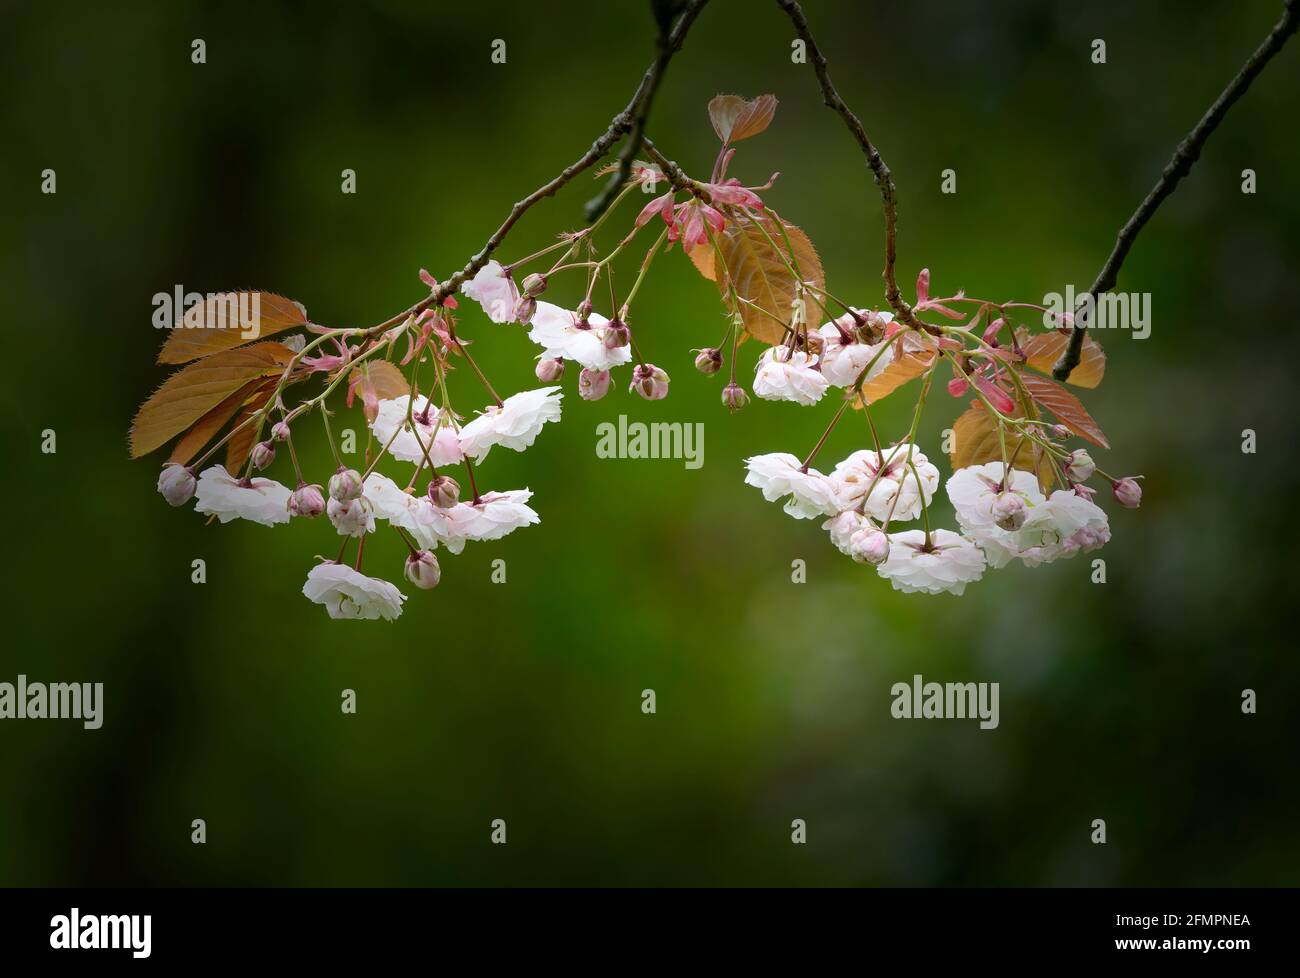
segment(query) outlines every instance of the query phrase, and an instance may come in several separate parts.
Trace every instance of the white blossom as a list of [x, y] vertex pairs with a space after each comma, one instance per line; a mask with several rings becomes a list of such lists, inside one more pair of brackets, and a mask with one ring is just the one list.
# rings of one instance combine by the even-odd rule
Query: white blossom
[[878, 568], [879, 575], [889, 581], [897, 591], [937, 594], [945, 591], [961, 596], [967, 584], [979, 580], [985, 570], [985, 557], [979, 548], [967, 538], [950, 530], [938, 529], [930, 533], [930, 545], [926, 546], [926, 533], [921, 530], [900, 531], [889, 535], [890, 546], [888, 558]]
[[808, 407], [818, 402], [827, 390], [829, 385], [826, 377], [816, 369], [818, 357], [803, 351], [790, 352], [787, 348], [778, 346], [766, 350], [758, 361], [753, 389], [756, 396], [769, 400], [788, 400]]
[[856, 451], [836, 465], [829, 477], [844, 508], [861, 510], [879, 522], [900, 522], [917, 518], [922, 510], [922, 494], [927, 507], [939, 485], [939, 472], [920, 449], [912, 447], [909, 460], [909, 444], [905, 441], [879, 452], [867, 449]]
[[499, 539], [516, 529], [541, 522], [539, 515], [526, 504], [533, 494], [529, 489], [484, 493], [477, 502], [461, 502], [444, 511], [448, 522], [445, 544], [453, 554], [459, 554], [467, 541], [485, 541]]
[[[853, 338], [846, 345], [835, 323], [827, 323], [818, 330], [824, 342], [820, 362], [821, 373], [832, 386], [851, 388], [870, 363], [870, 370], [865, 379], [869, 381], [882, 372], [892, 359], [891, 353], [881, 351], [885, 344], [869, 344]], [[851, 332], [855, 324], [851, 316], [846, 314], [837, 321]], [[892, 313], [877, 313], [875, 318], [885, 323], [892, 321]]]
[[365, 497], [361, 497], [343, 502], [332, 498], [327, 503], [326, 511], [330, 521], [341, 535], [346, 536], [359, 537], [375, 530], [373, 505]]
[[587, 318], [588, 328], [580, 328], [577, 313], [548, 302], [538, 302], [531, 321], [530, 339], [544, 348], [543, 358], [572, 360], [593, 371], [604, 371], [631, 361], [632, 351], [628, 343], [611, 348], [606, 344], [609, 319], [593, 311]]
[[503, 267], [493, 259], [477, 272], [474, 278], [463, 284], [461, 288], [462, 294], [478, 303], [491, 320], [496, 323], [505, 323], [514, 321], [516, 304], [519, 298], [519, 292], [513, 281], [505, 276]]
[[197, 502], [195, 508], [196, 512], [216, 515], [223, 525], [238, 517], [269, 526], [290, 521], [288, 506], [291, 490], [279, 483], [265, 478], [254, 478], [242, 481], [232, 477], [222, 465], [216, 465], [204, 470], [200, 475], [196, 486]]
[[518, 393], [507, 398], [500, 407], [492, 406], [461, 429], [459, 440], [464, 453], [476, 462], [482, 462], [493, 445], [501, 445], [516, 451], [522, 451], [531, 446], [545, 423], [560, 420], [562, 395], [557, 385]]
[[432, 550], [440, 543], [446, 543], [449, 525], [447, 516], [424, 495], [413, 495], [400, 487], [390, 479], [379, 473], [373, 473], [365, 479], [364, 496], [372, 504], [375, 517], [407, 530], [423, 548]]
[[803, 470], [801, 461], [790, 453], [771, 453], [746, 459], [747, 473], [744, 483], [760, 488], [767, 501], [776, 501], [786, 496], [790, 497], [784, 507], [786, 513], [796, 518], [809, 519], [821, 515], [834, 516], [843, 509], [830, 480], [815, 469]]
[[368, 577], [343, 564], [323, 563], [312, 568], [303, 587], [303, 594], [312, 601], [325, 606], [331, 618], [340, 619], [394, 620], [400, 615], [405, 597], [394, 585], [384, 580]]
[[[398, 460], [420, 463], [424, 461], [424, 449], [428, 450], [430, 463], [435, 467], [459, 463], [463, 457], [462, 449], [452, 421], [442, 410], [431, 408], [428, 397], [417, 395], [412, 405], [409, 394], [379, 401], [376, 417], [368, 426], [380, 445], [389, 445], [388, 453]], [[406, 420], [410, 404], [411, 424]]]

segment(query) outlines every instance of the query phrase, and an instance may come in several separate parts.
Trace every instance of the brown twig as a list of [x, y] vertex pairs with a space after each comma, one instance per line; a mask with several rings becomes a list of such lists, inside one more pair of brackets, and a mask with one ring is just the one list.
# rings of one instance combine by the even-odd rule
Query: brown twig
[[585, 211], [588, 222], [595, 221], [611, 204], [630, 176], [632, 166], [644, 138], [645, 126], [654, 97], [669, 61], [680, 47], [688, 30], [708, 0], [689, 0], [673, 27], [669, 30], [668, 20], [661, 22], [657, 42], [657, 56], [648, 69], [626, 110], [621, 115], [631, 120], [627, 139], [618, 156], [617, 169], [601, 193], [587, 203]]
[[439, 305], [458, 290], [461, 284], [482, 269], [523, 214], [539, 201], [554, 194], [601, 158], [618, 139], [634, 128], [638, 119], [643, 127], [649, 104], [648, 96], [653, 93], [668, 61], [681, 47], [694, 20], [708, 0], [688, 0], [687, 6], [679, 16], [658, 56], [647, 72], [628, 106], [613, 118], [608, 128], [597, 138], [586, 152], [554, 178], [515, 204], [502, 224], [462, 269], [454, 273], [427, 296], [408, 309], [367, 330], [365, 335], [372, 335], [401, 324], [409, 317]]
[[790, 19], [799, 38], [804, 41], [822, 92], [824, 104], [839, 114], [861, 148], [880, 191], [884, 213], [886, 239], [884, 277], [886, 288], [886, 299], [900, 321], [907, 325], [933, 333], [942, 332], [937, 328], [921, 322], [915, 317], [909, 304], [902, 299], [896, 276], [897, 192], [889, 167], [866, 133], [862, 123], [842, 99], [829, 76], [827, 61], [813, 38], [808, 22], [799, 3], [794, 0], [777, 0], [778, 4]]
[[1298, 28], [1295, 0], [1285, 0], [1283, 16], [1191, 131], [1179, 144], [1154, 187], [1120, 231], [1113, 249], [1090, 288], [1076, 306], [1074, 326], [1068, 345], [1053, 369], [1053, 375], [1059, 380], [1066, 380], [1080, 361], [1083, 341], [1090, 313], [1095, 308], [1097, 297], [1114, 287], [1121, 266], [1138, 234], [1195, 163], [1207, 139], [1216, 129], [1230, 108], [1247, 90], [1252, 82]]

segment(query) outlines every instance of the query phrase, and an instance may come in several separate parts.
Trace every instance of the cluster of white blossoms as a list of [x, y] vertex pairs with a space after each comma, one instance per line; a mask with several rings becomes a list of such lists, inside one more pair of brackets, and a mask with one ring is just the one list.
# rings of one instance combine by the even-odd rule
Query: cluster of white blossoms
[[[539, 275], [528, 275], [520, 289], [503, 266], [494, 260], [488, 262], [462, 288], [463, 294], [477, 302], [492, 321], [500, 324], [519, 323], [529, 327], [528, 338], [541, 348], [535, 375], [544, 382], [554, 382], [563, 375], [566, 362], [576, 362], [581, 368], [578, 385], [579, 396], [586, 400], [600, 400], [610, 389], [612, 369], [633, 362], [630, 329], [624, 323], [592, 311], [586, 300], [574, 311], [537, 298], [546, 288], [546, 279]], [[638, 364], [628, 390], [650, 400], [661, 400], [667, 395], [669, 380], [667, 373], [652, 364]]]
[[890, 532], [892, 525], [921, 517], [930, 505], [939, 482], [938, 470], [921, 451], [905, 441], [888, 449], [856, 451], [825, 475], [785, 452], [747, 458], [746, 484], [758, 487], [769, 502], [785, 499], [784, 511], [798, 519], [828, 517], [823, 524], [836, 548], [860, 563], [870, 564], [900, 592], [963, 594], [966, 585], [980, 579], [987, 567], [1000, 568], [1017, 558], [1030, 567], [1101, 547], [1110, 537], [1107, 515], [1087, 497], [1087, 489], [1059, 490], [1045, 497], [1034, 475], [1013, 468], [1005, 481], [1003, 462], [960, 468], [945, 485], [962, 531], [912, 529]]
[[[361, 538], [376, 531], [377, 521], [384, 521], [400, 531], [412, 551], [405, 564], [405, 578], [417, 588], [432, 588], [439, 582], [441, 570], [434, 552], [439, 547], [458, 555], [469, 541], [493, 541], [541, 519], [528, 504], [532, 494], [528, 489], [474, 493], [472, 500], [461, 500], [460, 485], [448, 475], [432, 474], [425, 492], [415, 494], [414, 483], [421, 474], [467, 460], [482, 462], [495, 445], [521, 452], [533, 444], [545, 423], [560, 420], [562, 394], [557, 386], [513, 394], [461, 427], [450, 411], [435, 409], [424, 396], [381, 399], [369, 424], [372, 434], [393, 458], [417, 465], [406, 487], [374, 470], [366, 474], [341, 466], [324, 487], [302, 483], [295, 489], [259, 475], [238, 479], [219, 464], [205, 469], [196, 477], [190, 468], [171, 462], [164, 467], [157, 488], [174, 507], [197, 497], [195, 510], [226, 522], [241, 518], [268, 526], [325, 515], [342, 538]], [[331, 618], [396, 619], [405, 597], [393, 583], [366, 575], [337, 561], [326, 561], [311, 569], [302, 592], [312, 601], [324, 605]], [[271, 440], [256, 445], [252, 466], [262, 470], [275, 459], [274, 442], [289, 440], [288, 424], [275, 425]]]

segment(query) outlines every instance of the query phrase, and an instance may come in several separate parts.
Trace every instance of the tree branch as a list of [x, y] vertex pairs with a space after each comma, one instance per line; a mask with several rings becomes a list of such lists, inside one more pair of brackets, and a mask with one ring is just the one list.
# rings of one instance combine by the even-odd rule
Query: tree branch
[[1067, 348], [1052, 370], [1057, 380], [1065, 380], [1079, 363], [1089, 315], [1095, 307], [1097, 297], [1114, 287], [1121, 267], [1138, 234], [1195, 163], [1206, 141], [1219, 125], [1229, 109], [1247, 90], [1254, 79], [1298, 28], [1295, 0], [1285, 0], [1283, 16], [1191, 131], [1179, 144], [1156, 184], [1118, 234], [1115, 246], [1088, 291], [1076, 306], [1074, 326]]
[[824, 104], [839, 114], [861, 148], [880, 191], [884, 213], [886, 238], [884, 278], [886, 286], [886, 298], [899, 320], [910, 326], [932, 332], [937, 330], [916, 319], [909, 305], [902, 299], [896, 277], [897, 193], [889, 167], [867, 135], [860, 120], [845, 103], [829, 77], [827, 61], [813, 38], [808, 22], [799, 3], [794, 0], [777, 0], [778, 4], [790, 19], [799, 38], [804, 41], [822, 92]]
[[[431, 307], [437, 306], [456, 292], [464, 281], [474, 276], [488, 261], [523, 214], [539, 201], [554, 194], [603, 156], [616, 141], [639, 123], [643, 127], [650, 99], [668, 61], [681, 48], [686, 35], [698, 14], [709, 0], [689, 0], [661, 48], [658, 56], [648, 69], [627, 107], [613, 118], [608, 128], [597, 138], [586, 152], [554, 178], [524, 198], [516, 202], [505, 220], [467, 264], [432, 291], [430, 295], [403, 312], [369, 329], [367, 333], [382, 332]], [[627, 155], [626, 168], [629, 172], [635, 149]], [[620, 184], [627, 176], [620, 167]], [[639, 134], [636, 139], [638, 146], [642, 138]]]
[[595, 221], [609, 206], [628, 180], [635, 157], [642, 144], [645, 128], [651, 105], [669, 61], [680, 48], [687, 32], [708, 0], [689, 0], [673, 28], [668, 30], [666, 21], [661, 23], [661, 29], [656, 42], [657, 56], [647, 70], [638, 89], [622, 116], [630, 120], [629, 135], [618, 157], [618, 168], [602, 191], [586, 205], [586, 217], [589, 222]]

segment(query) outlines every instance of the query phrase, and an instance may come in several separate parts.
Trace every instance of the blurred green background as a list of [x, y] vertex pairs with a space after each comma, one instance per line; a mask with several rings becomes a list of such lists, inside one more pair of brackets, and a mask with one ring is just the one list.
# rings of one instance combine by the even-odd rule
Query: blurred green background
[[[731, 418], [717, 401], [723, 378], [695, 374], [690, 348], [716, 343], [725, 325], [715, 291], [676, 251], [653, 267], [634, 319], [645, 354], [674, 377], [670, 398], [651, 404], [626, 394], [626, 369], [605, 401], [582, 403], [568, 371], [564, 416], [524, 455], [497, 449], [480, 471], [485, 487], [531, 487], [542, 524], [444, 560], [440, 587], [410, 594], [399, 622], [334, 622], [298, 593], [314, 555], [337, 547], [328, 523], [209, 526], [154, 492], [159, 457], [129, 462], [124, 437], [137, 404], [163, 379], [150, 299], [156, 291], [267, 288], [300, 300], [325, 325], [373, 324], [420, 298], [419, 267], [445, 278], [475, 251], [516, 200], [578, 157], [626, 101], [653, 53], [648, 4], [411, 3], [5, 4], [3, 48], [3, 312], [8, 349], [2, 436], [12, 484], [4, 541], [9, 615], [0, 678], [105, 683], [105, 724], [96, 732], [71, 722], [0, 723], [0, 884], [1294, 885], [1299, 867], [1293, 514], [1298, 478], [1293, 312], [1298, 307], [1300, 44], [1282, 53], [1214, 137], [1195, 171], [1138, 240], [1119, 287], [1153, 294], [1151, 338], [1109, 334], [1106, 383], [1084, 397], [1114, 445], [1102, 467], [1147, 476], [1142, 510], [1113, 507], [1107, 584], [1092, 585], [1088, 558], [992, 573], [960, 598], [903, 595], [836, 552], [814, 523], [791, 520], [742, 483], [742, 458], [767, 451], [807, 452], [835, 407], [758, 403]], [[931, 266], [935, 292], [1029, 299], [1092, 279], [1119, 229], [1184, 135], [1276, 19], [1281, 3], [906, 3], [808, 2], [805, 7], [839, 86], [894, 170], [900, 193], [900, 279]], [[773, 3], [716, 0], [701, 16], [660, 90], [649, 132], [669, 155], [705, 177], [717, 146], [704, 107], [715, 92], [775, 93], [782, 104], [768, 133], [742, 145], [731, 172], [754, 184], [782, 171], [768, 199], [818, 244], [833, 291], [878, 306], [883, 235], [878, 196], [854, 144], [791, 52], [792, 29]], [[912, 676], [1001, 683], [1001, 726], [891, 720], [889, 687]], [[705, 465], [595, 458], [595, 426], [618, 417], [705, 423]], [[500, 389], [532, 387], [533, 344], [463, 302], [461, 330]], [[586, 177], [530, 212], [500, 254], [510, 261], [576, 226], [597, 183]], [[930, 454], [962, 405], [936, 388], [919, 443]], [[383, 535], [366, 551], [369, 572], [396, 577], [404, 548]], [[861, 423], [837, 428], [823, 456], [828, 465], [864, 443]], [[903, 433], [911, 390], [881, 405], [885, 431]], [[323, 478], [327, 453], [313, 423], [298, 445]], [[468, 370], [453, 388], [464, 410], [483, 402]], [[639, 201], [611, 219], [608, 245], [629, 225]], [[488, 844], [493, 818], [508, 821], [509, 845]], [[575, 302], [581, 286], [559, 281], [547, 298]], [[359, 714], [340, 715], [341, 689], [358, 691]], [[190, 844], [191, 819], [207, 819], [208, 844]], [[1107, 820], [1108, 845], [1089, 843], [1092, 819]], [[793, 818], [807, 820], [808, 844], [790, 844]], [[339, 193], [343, 168], [357, 171], [358, 194]], [[1258, 431], [1258, 454], [1241, 454], [1242, 429]], [[958, 193], [940, 194], [942, 169], [957, 170]], [[58, 194], [39, 193], [44, 168], [57, 170]], [[1240, 713], [1245, 687], [1258, 691], [1258, 715]], [[207, 64], [190, 63], [191, 39], [207, 41]], [[190, 584], [190, 561], [202, 557], [209, 583]], [[44, 428], [57, 430], [57, 455], [39, 452]], [[1258, 194], [1242, 195], [1242, 169], [1258, 172]], [[489, 582], [495, 557], [507, 559], [508, 583]], [[640, 713], [644, 688], [657, 691], [658, 715]], [[790, 583], [793, 559], [807, 560], [808, 583]], [[1090, 62], [1092, 39], [1106, 39], [1107, 64]], [[507, 41], [507, 63], [490, 62], [494, 38]]]

